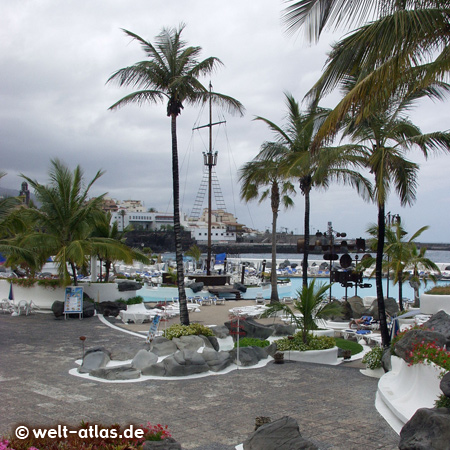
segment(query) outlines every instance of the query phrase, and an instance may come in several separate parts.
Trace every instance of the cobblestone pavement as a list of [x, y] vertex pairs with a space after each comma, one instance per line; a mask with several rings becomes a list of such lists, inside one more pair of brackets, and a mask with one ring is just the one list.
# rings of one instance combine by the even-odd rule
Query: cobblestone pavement
[[272, 420], [289, 415], [298, 421], [302, 435], [312, 440], [322, 449], [396, 449], [399, 438], [374, 408], [377, 380], [362, 375], [357, 368], [346, 366], [330, 366], [292, 362], [281, 365], [270, 363], [265, 368], [233, 371], [227, 374], [180, 381], [162, 381], [154, 380], [135, 383], [103, 383], [71, 376], [68, 372], [82, 355], [80, 336], [86, 336], [86, 348], [101, 346], [110, 349], [136, 344], [136, 337], [114, 330], [100, 322], [98, 318], [57, 320], [51, 314], [37, 314], [29, 316], [0, 315], [0, 433], [11, 433], [14, 426], [20, 423], [35, 427], [60, 424], [77, 425], [83, 420], [105, 424], [156, 423], [167, 424], [175, 439], [181, 443], [184, 449], [201, 450], [230, 450], [245, 440], [253, 430], [256, 416], [269, 416]]

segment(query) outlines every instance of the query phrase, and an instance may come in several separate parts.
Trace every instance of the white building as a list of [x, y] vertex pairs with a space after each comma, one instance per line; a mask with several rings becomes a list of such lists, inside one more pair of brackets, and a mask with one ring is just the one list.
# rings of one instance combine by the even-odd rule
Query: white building
[[[229, 230], [227, 225], [223, 223], [212, 222], [211, 227], [211, 238], [212, 242], [236, 242], [236, 233]], [[207, 223], [199, 221], [189, 222], [184, 225], [186, 230], [191, 232], [191, 237], [200, 243], [208, 243], [208, 227]]]
[[154, 231], [160, 229], [164, 226], [173, 226], [173, 214], [156, 212], [150, 212], [128, 211], [124, 209], [120, 209], [120, 210], [111, 214], [111, 223], [117, 222], [119, 231], [121, 231], [128, 226], [132, 226], [136, 230]]
[[[211, 216], [212, 220], [211, 225], [211, 240], [213, 243], [226, 242], [235, 242], [238, 232], [242, 231], [242, 225], [238, 224], [236, 219], [232, 214], [220, 209], [216, 210], [211, 210]], [[191, 237], [200, 243], [208, 243], [208, 209], [205, 208], [202, 215], [199, 220], [193, 220], [189, 221], [185, 219], [185, 223], [183, 223], [184, 228], [191, 232]]]
[[129, 212], [145, 212], [145, 208], [140, 200], [125, 200], [117, 202], [119, 209], [124, 209]]

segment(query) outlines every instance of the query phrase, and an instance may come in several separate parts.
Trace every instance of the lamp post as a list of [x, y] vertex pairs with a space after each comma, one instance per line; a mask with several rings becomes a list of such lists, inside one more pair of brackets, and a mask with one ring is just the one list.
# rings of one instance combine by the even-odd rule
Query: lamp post
[[330, 252], [329, 256], [330, 264], [330, 281], [329, 298], [330, 302], [332, 298], [332, 265], [332, 261], [336, 259], [337, 259], [337, 254], [334, 254], [334, 234], [338, 237], [346, 237], [346, 233], [341, 233], [333, 231], [332, 223], [331, 220], [328, 224], [327, 234], [329, 239], [330, 245]]

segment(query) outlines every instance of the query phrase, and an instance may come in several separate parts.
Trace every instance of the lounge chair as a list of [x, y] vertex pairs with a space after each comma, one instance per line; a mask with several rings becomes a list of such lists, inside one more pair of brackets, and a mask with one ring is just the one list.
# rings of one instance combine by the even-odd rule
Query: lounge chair
[[154, 316], [158, 314], [161, 310], [155, 311], [157, 310], [148, 310], [143, 303], [138, 304], [129, 305], [126, 311], [120, 311], [119, 314], [120, 317], [124, 323], [129, 323], [127, 322], [132, 321], [137, 324], [142, 324], [143, 322], [152, 320]]
[[360, 330], [370, 330], [374, 329], [374, 326], [376, 322], [372, 316], [361, 316], [361, 318], [357, 319], [352, 319], [349, 324], [349, 328], [352, 329], [352, 325], [356, 325], [357, 329]]

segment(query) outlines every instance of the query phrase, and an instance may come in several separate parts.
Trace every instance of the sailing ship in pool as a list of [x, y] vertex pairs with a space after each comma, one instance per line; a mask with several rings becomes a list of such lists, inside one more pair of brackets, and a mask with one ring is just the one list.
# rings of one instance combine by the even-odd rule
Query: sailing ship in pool
[[[225, 254], [216, 255], [213, 272], [219, 274], [226, 274], [229, 279], [229, 281], [225, 287], [229, 287], [239, 291], [238, 296], [242, 299], [253, 299], [257, 298], [270, 299], [271, 293], [271, 284], [262, 278], [263, 267], [251, 263], [238, 260], [230, 260], [226, 269], [224, 259]], [[162, 286], [163, 271], [155, 271], [151, 273], [145, 272], [140, 274], [145, 281], [142, 289], [138, 291], [138, 295], [142, 296], [145, 302], [171, 301], [177, 299], [178, 295], [178, 291], [177, 287]], [[217, 286], [202, 286], [194, 281], [196, 275], [200, 275], [204, 272], [191, 267], [191, 270], [186, 270], [185, 289], [188, 300], [193, 300], [197, 297], [212, 297], [216, 296]], [[292, 288], [292, 284], [290, 278], [279, 278], [278, 283], [278, 294], [280, 298], [287, 296], [291, 296]], [[231, 292], [222, 292], [218, 295], [222, 298], [231, 299], [236, 299], [236, 294]]]

